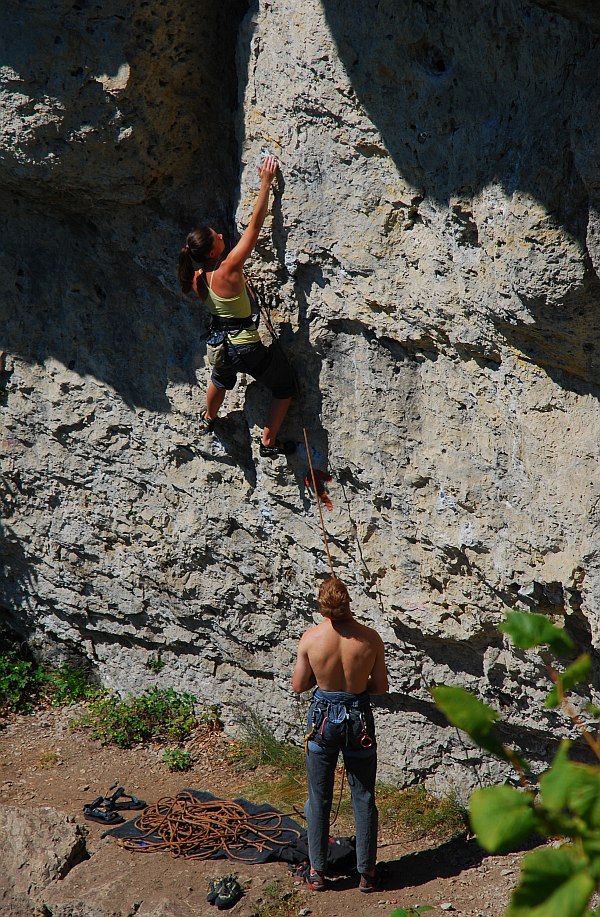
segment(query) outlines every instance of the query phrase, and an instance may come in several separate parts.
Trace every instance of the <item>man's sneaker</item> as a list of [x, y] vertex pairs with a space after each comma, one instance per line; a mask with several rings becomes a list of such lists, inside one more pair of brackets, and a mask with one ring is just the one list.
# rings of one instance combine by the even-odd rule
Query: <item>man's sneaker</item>
[[310, 869], [306, 877], [306, 882], [311, 889], [315, 891], [323, 891], [327, 888], [325, 878], [321, 873], [311, 868]]
[[282, 441], [277, 439], [274, 445], [268, 446], [261, 442], [259, 448], [260, 457], [271, 458], [281, 455], [292, 455], [296, 450], [296, 443], [290, 440]]
[[373, 875], [361, 874], [359, 885], [359, 891], [366, 893], [370, 893], [379, 891], [381, 887], [381, 881], [376, 871]]
[[200, 415], [199, 422], [199, 432], [204, 435], [205, 434], [212, 433], [214, 429], [214, 420], [209, 419], [206, 415], [206, 410], [203, 410]]

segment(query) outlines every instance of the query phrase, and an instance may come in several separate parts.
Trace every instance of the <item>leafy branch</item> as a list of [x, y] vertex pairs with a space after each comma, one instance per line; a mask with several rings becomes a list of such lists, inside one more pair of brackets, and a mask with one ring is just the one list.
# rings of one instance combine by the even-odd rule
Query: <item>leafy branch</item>
[[[589, 917], [600, 914], [600, 910], [589, 911], [590, 899], [600, 886], [600, 764], [587, 765], [569, 759], [570, 741], [562, 741], [549, 769], [541, 775], [537, 789], [532, 783], [530, 766], [500, 740], [496, 732], [499, 714], [462, 687], [442, 685], [430, 689], [436, 704], [452, 725], [466, 732], [480, 747], [513, 766], [519, 775], [520, 788], [505, 784], [475, 790], [470, 798], [469, 813], [471, 824], [480, 844], [489, 851], [495, 853], [518, 849], [529, 836], [538, 835], [548, 839], [563, 839], [559, 846], [545, 846], [532, 851], [523, 858], [520, 881], [512, 896], [506, 917]], [[550, 661], [550, 651], [558, 656], [574, 653], [573, 642], [565, 630], [554, 626], [545, 615], [510, 612], [499, 628], [521, 650], [539, 649], [553, 685], [544, 703], [547, 709], [562, 707], [600, 763], [600, 743], [587, 727], [568, 696], [575, 686], [590, 681], [591, 661], [585, 653], [561, 671]], [[589, 713], [599, 717], [600, 710], [590, 707]]]

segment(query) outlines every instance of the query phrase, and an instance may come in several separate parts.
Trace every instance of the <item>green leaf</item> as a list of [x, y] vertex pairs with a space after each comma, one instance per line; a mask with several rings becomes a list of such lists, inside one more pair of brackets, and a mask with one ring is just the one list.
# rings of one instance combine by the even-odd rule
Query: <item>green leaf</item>
[[548, 645], [559, 655], [571, 652], [574, 646], [573, 642], [565, 630], [554, 626], [545, 615], [522, 612], [509, 612], [506, 616], [505, 622], [499, 625], [498, 629], [511, 637], [515, 646], [524, 650], [543, 645]]
[[403, 908], [399, 908], [393, 911], [390, 915], [390, 917], [415, 917], [428, 911], [432, 911], [436, 908], [428, 905], [421, 905], [416, 907], [411, 907], [407, 909]]
[[492, 731], [493, 723], [499, 719], [499, 714], [462, 687], [441, 685], [429, 690], [436, 704], [452, 725], [467, 732], [476, 743], [486, 750], [511, 763], [513, 759]]
[[570, 846], [564, 846], [560, 848], [544, 848], [531, 852], [523, 858], [520, 884], [514, 892], [505, 917], [583, 917], [590, 897], [594, 891], [595, 883], [587, 868], [587, 861]]
[[471, 796], [469, 808], [471, 824], [477, 836], [478, 842], [487, 850], [494, 853], [516, 849], [522, 841], [532, 834], [537, 828], [537, 817], [533, 805], [533, 798], [530, 794], [505, 785], [477, 789]]
[[540, 787], [543, 804], [547, 811], [552, 815], [568, 812], [576, 814], [594, 827], [600, 826], [600, 771], [598, 767], [571, 762], [568, 757], [569, 741], [563, 741], [560, 746], [550, 769], [544, 773], [540, 779]]
[[[563, 673], [557, 673], [562, 687], [562, 691], [563, 695], [569, 692], [577, 684], [588, 680], [591, 670], [591, 660], [588, 654], [581, 654]], [[545, 702], [546, 707], [552, 709], [556, 708], [560, 703], [558, 688], [555, 686], [548, 695]]]

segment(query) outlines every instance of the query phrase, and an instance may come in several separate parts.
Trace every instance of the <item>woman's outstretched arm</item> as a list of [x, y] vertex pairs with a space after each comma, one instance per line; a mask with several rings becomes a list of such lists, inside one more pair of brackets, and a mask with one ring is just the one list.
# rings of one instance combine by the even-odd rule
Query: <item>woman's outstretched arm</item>
[[275, 156], [267, 156], [263, 164], [259, 167], [260, 183], [260, 188], [250, 221], [238, 242], [227, 256], [221, 266], [221, 274], [241, 271], [245, 262], [255, 247], [268, 210], [270, 188], [279, 166]]

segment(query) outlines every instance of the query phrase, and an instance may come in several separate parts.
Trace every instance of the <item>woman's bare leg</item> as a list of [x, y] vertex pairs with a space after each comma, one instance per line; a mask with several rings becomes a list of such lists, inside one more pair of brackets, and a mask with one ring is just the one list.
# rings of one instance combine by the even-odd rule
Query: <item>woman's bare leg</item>
[[210, 380], [206, 394], [206, 416], [208, 420], [214, 420], [217, 416], [226, 394], [226, 389], [219, 388]]
[[280, 399], [272, 398], [270, 403], [262, 436], [262, 443], [266, 446], [274, 446], [276, 442], [278, 432], [289, 408], [292, 398]]

